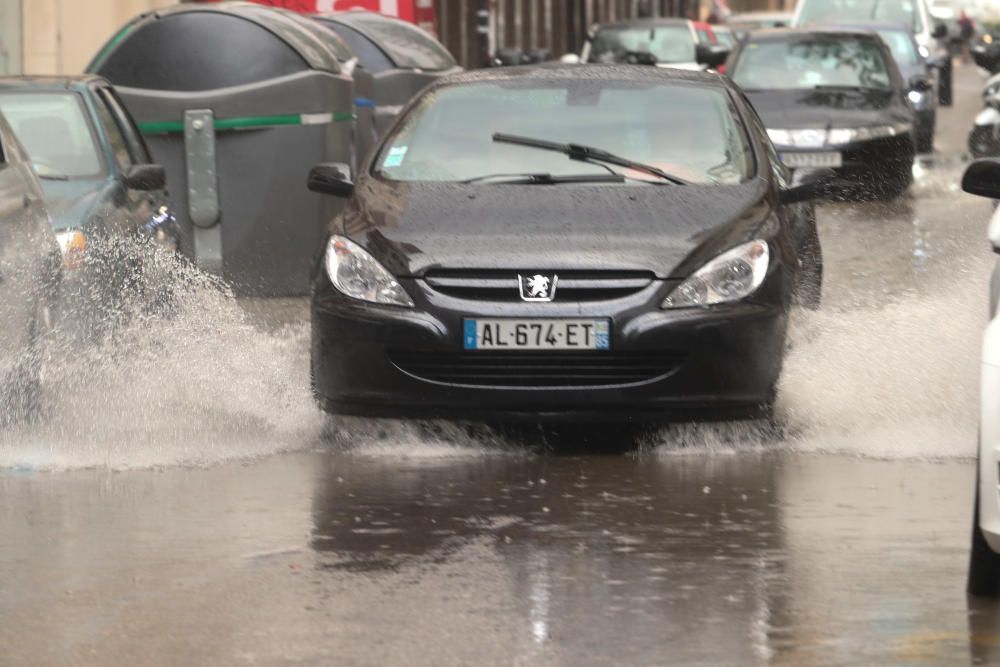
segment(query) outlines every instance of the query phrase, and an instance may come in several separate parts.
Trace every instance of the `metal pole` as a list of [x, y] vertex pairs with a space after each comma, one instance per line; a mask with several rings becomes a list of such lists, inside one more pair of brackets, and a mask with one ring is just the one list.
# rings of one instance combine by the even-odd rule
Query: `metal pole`
[[491, 0], [478, 0], [476, 18], [478, 50], [479, 67], [488, 67], [491, 59]]

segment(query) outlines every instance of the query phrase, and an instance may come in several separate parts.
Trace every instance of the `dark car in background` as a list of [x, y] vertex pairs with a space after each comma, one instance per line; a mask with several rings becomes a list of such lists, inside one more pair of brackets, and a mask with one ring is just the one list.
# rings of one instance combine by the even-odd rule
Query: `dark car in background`
[[832, 168], [840, 175], [845, 196], [892, 198], [902, 194], [913, 181], [915, 112], [907, 96], [909, 90], [886, 43], [874, 32], [832, 29], [763, 31], [752, 33], [739, 45], [727, 65], [730, 77], [742, 88], [762, 118], [783, 161], [791, 168]]
[[23, 145], [41, 182], [45, 200], [64, 258], [63, 309], [91, 318], [121, 298], [126, 284], [137, 281], [143, 266], [137, 251], [142, 243], [153, 242], [172, 252], [179, 248], [179, 232], [168, 199], [164, 169], [154, 162], [138, 129], [106, 80], [93, 76], [0, 78], [0, 108]]
[[916, 122], [914, 130], [918, 152], [927, 153], [933, 151], [938, 105], [938, 95], [935, 82], [936, 70], [927, 59], [921, 56], [917, 42], [911, 31], [902, 24], [878, 23], [860, 23], [832, 26], [836, 28], [867, 30], [875, 32], [885, 41], [890, 48], [904, 81], [908, 87], [907, 96], [916, 111]]
[[763, 126], [740, 92], [722, 75], [630, 66], [596, 65], [507, 68], [452, 76], [429, 87], [400, 120], [353, 184], [334, 168], [318, 165], [310, 176], [310, 188], [349, 199], [343, 213], [332, 221], [314, 278], [312, 300], [312, 370], [315, 394], [326, 410], [341, 414], [547, 420], [645, 420], [767, 413], [774, 400], [785, 349], [789, 308], [795, 299], [817, 307], [823, 266], [811, 199], [822, 189], [825, 172], [802, 173], [796, 184], [775, 155]]
[[46, 211], [42, 189], [28, 156], [4, 117], [0, 113], [0, 421], [20, 420], [31, 416], [38, 402], [41, 379], [40, 343], [53, 324], [54, 308], [61, 275], [60, 252]]
[[356, 10], [329, 14], [313, 15], [313, 19], [340, 37], [357, 57], [361, 66], [374, 77], [373, 100], [358, 99], [360, 104], [368, 103], [374, 105], [376, 130], [380, 133], [386, 130], [406, 103], [424, 87], [440, 77], [460, 70], [459, 66], [448, 50], [425, 31], [406, 21], [367, 11]]

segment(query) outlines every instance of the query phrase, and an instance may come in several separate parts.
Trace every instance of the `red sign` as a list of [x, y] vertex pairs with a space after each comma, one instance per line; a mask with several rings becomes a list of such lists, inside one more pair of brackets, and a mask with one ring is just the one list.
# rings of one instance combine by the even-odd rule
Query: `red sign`
[[359, 8], [406, 20], [434, 33], [436, 16], [432, 0], [252, 0], [260, 4], [280, 7], [303, 13], [324, 13]]

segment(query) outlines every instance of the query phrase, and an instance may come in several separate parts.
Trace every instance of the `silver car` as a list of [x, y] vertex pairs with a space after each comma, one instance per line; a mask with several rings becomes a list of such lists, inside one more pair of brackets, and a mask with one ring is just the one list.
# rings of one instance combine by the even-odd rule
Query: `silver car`
[[31, 416], [36, 408], [40, 389], [41, 361], [39, 346], [41, 339], [52, 325], [51, 317], [61, 275], [62, 255], [50, 223], [40, 184], [25, 150], [15, 137], [5, 118], [0, 115], [0, 422], [19, 421]]

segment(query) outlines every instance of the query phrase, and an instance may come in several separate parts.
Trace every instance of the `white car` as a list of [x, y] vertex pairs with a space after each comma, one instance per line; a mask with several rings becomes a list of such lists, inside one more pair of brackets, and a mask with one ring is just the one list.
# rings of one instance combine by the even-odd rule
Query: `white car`
[[724, 63], [729, 54], [728, 46], [700, 44], [695, 26], [690, 20], [673, 18], [652, 18], [631, 20], [594, 26], [588, 35], [580, 55], [568, 54], [561, 59], [565, 63], [606, 63], [650, 65], [680, 69], [699, 70], [718, 67]]
[[[984, 335], [982, 352], [980, 426], [976, 496], [968, 584], [969, 594], [992, 597], [1000, 596], [1000, 402], [1000, 319], [997, 306], [1000, 299], [1000, 264], [991, 279], [990, 312], [991, 320]], [[982, 159], [971, 163], [965, 174], [962, 185], [965, 192], [1000, 200], [1000, 159]], [[989, 237], [994, 249], [1000, 253], [1000, 208], [995, 213], [989, 227]]]

